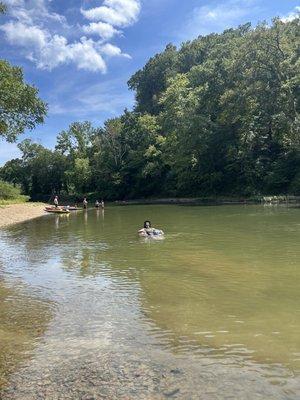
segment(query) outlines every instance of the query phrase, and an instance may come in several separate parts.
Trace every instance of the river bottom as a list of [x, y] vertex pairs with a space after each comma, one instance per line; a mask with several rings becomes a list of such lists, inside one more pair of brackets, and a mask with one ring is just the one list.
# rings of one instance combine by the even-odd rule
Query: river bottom
[[[119, 400], [193, 399], [214, 400], [298, 400], [300, 391], [299, 366], [299, 265], [300, 215], [297, 210], [282, 209], [272, 210], [261, 207], [190, 207], [114, 207], [102, 213], [93, 210], [64, 217], [50, 216], [13, 227], [0, 233], [0, 296], [3, 300], [0, 317], [1, 335], [6, 341], [0, 352], [0, 373], [6, 378], [0, 389], [0, 400], [96, 400], [100, 399]], [[155, 242], [139, 240], [136, 233], [143, 220], [148, 218], [167, 232], [165, 240]]]

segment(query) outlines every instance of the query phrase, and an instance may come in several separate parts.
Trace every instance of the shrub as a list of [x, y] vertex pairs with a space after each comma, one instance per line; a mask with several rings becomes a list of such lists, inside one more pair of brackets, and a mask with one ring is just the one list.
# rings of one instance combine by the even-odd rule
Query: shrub
[[13, 200], [18, 199], [23, 197], [26, 198], [26, 196], [22, 196], [21, 194], [21, 190], [19, 186], [15, 186], [9, 183], [2, 180], [0, 180], [0, 200]]

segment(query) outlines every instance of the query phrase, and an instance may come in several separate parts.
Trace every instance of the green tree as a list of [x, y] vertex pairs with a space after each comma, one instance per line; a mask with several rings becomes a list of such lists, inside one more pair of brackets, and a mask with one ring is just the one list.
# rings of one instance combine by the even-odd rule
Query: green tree
[[0, 173], [1, 178], [8, 182], [21, 185], [23, 192], [30, 195], [35, 198], [41, 195], [49, 195], [53, 193], [59, 193], [66, 188], [66, 180], [65, 173], [67, 162], [66, 157], [58, 152], [47, 149], [41, 145], [33, 142], [29, 139], [26, 139], [18, 145], [18, 146], [22, 153], [22, 158], [9, 161], [1, 168]]
[[90, 188], [91, 171], [89, 159], [87, 158], [75, 158], [73, 168], [66, 171], [66, 177], [68, 192], [79, 194], [83, 194], [87, 192]]
[[160, 110], [159, 100], [160, 96], [166, 88], [167, 84], [167, 79], [173, 76], [177, 71], [177, 52], [176, 47], [171, 44], [168, 44], [163, 52], [156, 55], [148, 61], [144, 68], [135, 73], [128, 82], [129, 88], [136, 91], [137, 106], [136, 110], [140, 112], [144, 112], [152, 114], [158, 114]]
[[267, 193], [300, 193], [300, 110], [299, 17], [285, 23], [275, 18], [271, 25], [259, 24], [255, 29], [248, 24], [216, 34], [206, 35], [185, 43], [177, 50], [175, 46], [168, 45], [164, 51], [150, 59], [129, 81], [129, 86], [136, 93], [136, 107], [130, 112], [126, 110], [120, 117], [107, 120], [101, 128], [95, 128], [88, 122], [71, 124], [69, 129], [58, 134], [56, 150], [52, 151], [30, 141], [24, 141], [20, 146], [23, 155], [21, 159], [9, 162], [0, 170], [0, 177], [15, 184], [21, 183], [26, 193], [65, 191], [74, 194], [93, 192], [110, 199], [155, 196], [188, 196], [231, 195], [246, 196]]
[[97, 132], [97, 129], [93, 128], [91, 123], [87, 121], [83, 122], [78, 122], [72, 123], [67, 131], [63, 131], [58, 135], [57, 140], [56, 150], [62, 153], [74, 158], [80, 156], [82, 157], [87, 156], [92, 145], [92, 140], [94, 136]]
[[14, 67], [4, 60], [0, 60], [0, 135], [10, 142], [15, 141], [17, 137], [27, 129], [34, 129], [37, 124], [43, 123], [47, 110], [47, 106], [38, 96], [38, 90], [34, 87], [29, 85], [24, 82], [22, 69], [18, 67]]
[[5, 13], [7, 9], [6, 5], [2, 2], [0, 2], [0, 14], [4, 14]]

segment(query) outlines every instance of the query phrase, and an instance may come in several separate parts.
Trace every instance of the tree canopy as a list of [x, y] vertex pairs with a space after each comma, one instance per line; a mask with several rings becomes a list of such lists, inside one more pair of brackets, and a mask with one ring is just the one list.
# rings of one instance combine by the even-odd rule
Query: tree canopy
[[[275, 18], [271, 26], [263, 23], [254, 28], [249, 24], [225, 31], [221, 34], [210, 34], [182, 44], [178, 49], [170, 43], [163, 52], [151, 58], [141, 70], [136, 72], [128, 82], [129, 88], [136, 92], [136, 105], [132, 111], [125, 110], [120, 117], [108, 120], [99, 128], [94, 128], [89, 122], [72, 124], [68, 131], [59, 133], [56, 148], [53, 152], [29, 143], [22, 147], [23, 157], [19, 160], [14, 160], [3, 167], [0, 174], [3, 179], [21, 184], [27, 193], [48, 193], [55, 191], [70, 193], [96, 192], [109, 199], [154, 196], [194, 196], [227, 195], [249, 196], [267, 193], [277, 194], [288, 193], [300, 194], [300, 126], [299, 109], [300, 103], [299, 17], [287, 23]], [[16, 180], [15, 173], [21, 178]]]
[[[0, 136], [4, 137], [7, 141], [12, 142], [16, 140], [19, 135], [23, 133], [27, 129], [32, 129], [36, 127], [36, 125], [44, 122], [44, 117], [46, 116], [47, 108], [46, 104], [38, 97], [38, 90], [33, 86], [28, 85], [24, 81], [22, 68], [10, 65], [6, 60], [0, 60]], [[0, 2], [0, 14], [6, 13], [6, 5], [2, 2]]]
[[0, 2], [0, 14], [2, 14], [6, 12], [6, 5], [2, 2]]
[[0, 59], [0, 135], [7, 139], [9, 141], [15, 141], [17, 137], [27, 129], [31, 129], [35, 128], [37, 124], [43, 123], [47, 110], [47, 106], [38, 96], [38, 90], [34, 87], [29, 85], [24, 82], [22, 68], [12, 66], [7, 62]]

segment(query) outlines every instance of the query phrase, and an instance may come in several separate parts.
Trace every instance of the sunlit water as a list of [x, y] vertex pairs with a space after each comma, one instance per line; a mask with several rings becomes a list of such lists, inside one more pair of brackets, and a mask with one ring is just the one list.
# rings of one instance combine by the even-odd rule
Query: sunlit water
[[[127, 207], [108, 207], [105, 212], [93, 210], [60, 216], [50, 215], [0, 232], [0, 381], [3, 399], [67, 398], [150, 399], [172, 398], [191, 399], [300, 399], [300, 209], [254, 206], [193, 207], [184, 206], [131, 206]], [[166, 232], [165, 240], [140, 239], [136, 233], [146, 218]]]

